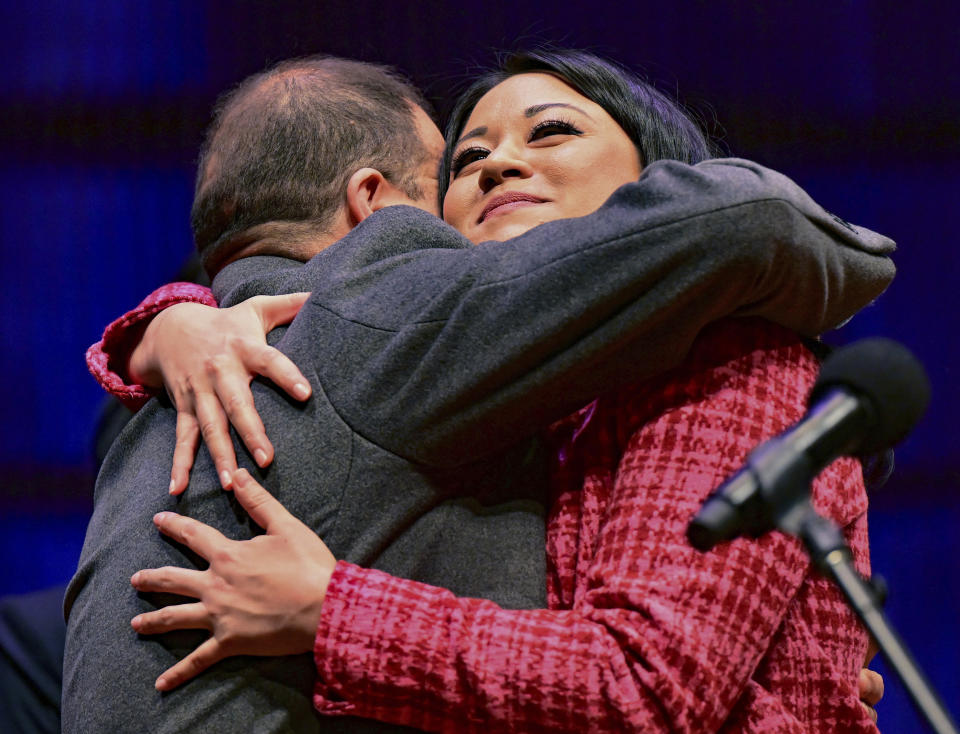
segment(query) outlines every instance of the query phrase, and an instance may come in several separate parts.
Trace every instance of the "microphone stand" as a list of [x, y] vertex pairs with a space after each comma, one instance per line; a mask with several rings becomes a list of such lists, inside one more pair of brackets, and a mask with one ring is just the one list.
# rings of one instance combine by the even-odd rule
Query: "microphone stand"
[[916, 663], [908, 650], [890, 624], [882, 610], [882, 600], [875, 585], [863, 578], [854, 566], [852, 554], [839, 528], [830, 520], [819, 515], [807, 500], [795, 504], [779, 518], [778, 527], [802, 540], [815, 566], [840, 588], [849, 604], [876, 642], [883, 657], [902, 682], [912, 702], [936, 734], [958, 734], [958, 729], [937, 694]]

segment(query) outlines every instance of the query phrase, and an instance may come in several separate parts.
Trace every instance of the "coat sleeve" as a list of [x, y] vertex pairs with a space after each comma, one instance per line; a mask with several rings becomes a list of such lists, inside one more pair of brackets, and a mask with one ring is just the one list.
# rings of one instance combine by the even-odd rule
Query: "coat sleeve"
[[[691, 165], [661, 160], [646, 169], [639, 181], [620, 188], [601, 209], [589, 216], [546, 223], [509, 242], [484, 244], [471, 250], [419, 250], [380, 264], [373, 309], [316, 294], [309, 305], [325, 334], [337, 332], [341, 356], [320, 366], [325, 389], [346, 420], [362, 434], [408, 459], [433, 466], [457, 466], [510, 445], [615, 387], [655, 375], [679, 364], [703, 326], [724, 317], [758, 315], [806, 335], [816, 335], [843, 322], [881, 294], [893, 277], [892, 241], [829, 215], [786, 177], [747, 161], [729, 159]], [[398, 223], [386, 217], [363, 223], [367, 237], [396, 235]], [[409, 237], [426, 241], [428, 235], [411, 225]]]
[[[574, 591], [568, 609], [508, 611], [482, 600], [457, 598], [445, 591], [343, 563], [337, 564], [314, 645], [318, 676], [314, 701], [320, 713], [357, 715], [442, 732], [522, 731], [526, 732], [717, 731], [742, 696], [753, 695], [751, 675], [770, 648], [787, 611], [810, 570], [800, 544], [779, 533], [728, 543], [702, 555], [686, 543], [685, 528], [697, 506], [720, 480], [738, 466], [755, 441], [772, 434], [802, 413], [803, 398], [815, 371], [796, 343], [681, 371], [651, 391], [626, 392], [599, 402], [592, 419], [602, 427], [579, 433], [587, 460], [579, 504], [565, 513], [563, 500], [554, 508], [549, 541], [557, 567], [578, 569], [569, 582]], [[822, 507], [839, 509], [836, 519], [849, 524], [850, 514], [865, 511], [865, 496], [856, 462], [841, 459], [816, 484]], [[852, 672], [849, 679], [833, 682], [847, 692], [843, 731], [875, 731], [856, 702]], [[780, 731], [806, 731], [787, 707], [768, 697], [762, 701], [764, 720]], [[844, 644], [864, 653], [866, 637], [849, 616], [830, 622], [843, 625]], [[603, 448], [612, 435], [615, 451]]]
[[213, 306], [217, 305], [208, 287], [188, 282], [175, 282], [161, 287], [150, 294], [135, 308], [109, 324], [106, 328], [101, 340], [90, 346], [85, 354], [88, 368], [99, 384], [110, 394], [117, 398], [128, 408], [133, 411], [139, 410], [157, 391], [145, 386], [127, 382], [126, 370], [129, 359], [151, 319], [159, 312], [171, 305], [184, 302], [194, 302]]

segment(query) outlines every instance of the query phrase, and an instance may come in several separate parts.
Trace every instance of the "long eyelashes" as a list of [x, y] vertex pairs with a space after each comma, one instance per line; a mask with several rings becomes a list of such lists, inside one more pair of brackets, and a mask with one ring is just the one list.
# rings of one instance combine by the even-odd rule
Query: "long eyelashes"
[[549, 132], [552, 134], [575, 135], [579, 135], [583, 132], [570, 121], [558, 118], [538, 122], [531, 131], [530, 136], [531, 140], [545, 136], [540, 133]]
[[[529, 132], [528, 140], [532, 141], [553, 135], [582, 135], [582, 131], [573, 123], [567, 120], [559, 118], [540, 121]], [[456, 154], [451, 163], [451, 174], [455, 177], [466, 166], [487, 156], [489, 152], [485, 147], [474, 146], [462, 150]]]
[[477, 160], [483, 159], [489, 153], [486, 149], [479, 147], [470, 147], [459, 152], [454, 158], [451, 164], [451, 169], [452, 175], [456, 176], [465, 166]]

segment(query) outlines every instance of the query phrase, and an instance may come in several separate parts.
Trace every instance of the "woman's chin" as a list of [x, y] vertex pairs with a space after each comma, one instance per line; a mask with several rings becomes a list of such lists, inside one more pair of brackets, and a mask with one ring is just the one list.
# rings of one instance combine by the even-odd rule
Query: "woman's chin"
[[470, 239], [476, 243], [492, 241], [502, 242], [519, 236], [539, 225], [550, 220], [544, 217], [524, 216], [518, 216], [519, 211], [508, 215], [499, 216], [485, 221], [478, 226], [470, 235]]

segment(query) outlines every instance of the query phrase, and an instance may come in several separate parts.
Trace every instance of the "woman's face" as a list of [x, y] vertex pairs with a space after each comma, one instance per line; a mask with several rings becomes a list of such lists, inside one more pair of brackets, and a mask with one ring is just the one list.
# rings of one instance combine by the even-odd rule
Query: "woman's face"
[[474, 242], [509, 239], [547, 221], [585, 215], [597, 210], [619, 186], [638, 179], [642, 167], [633, 142], [605, 110], [556, 77], [545, 73], [531, 73], [512, 76], [486, 93], [475, 106], [454, 149], [451, 181], [443, 206], [443, 218]]

